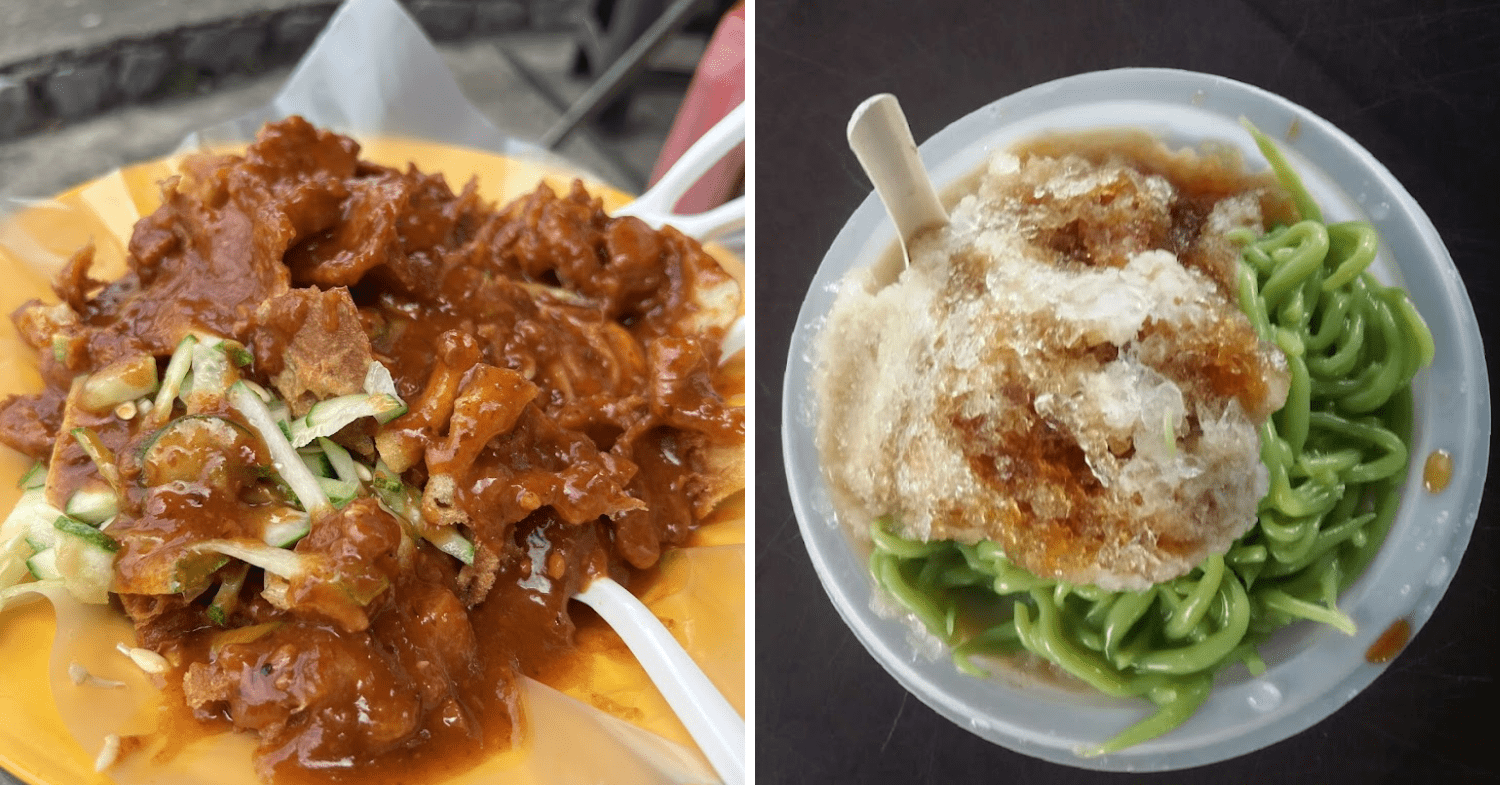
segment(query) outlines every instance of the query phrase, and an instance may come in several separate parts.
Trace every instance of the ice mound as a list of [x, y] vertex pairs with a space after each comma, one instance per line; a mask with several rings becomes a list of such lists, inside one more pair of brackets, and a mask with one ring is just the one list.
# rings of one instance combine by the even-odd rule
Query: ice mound
[[1259, 340], [1231, 297], [1235, 250], [1222, 234], [1239, 225], [1261, 230], [1260, 202], [1254, 190], [1206, 195], [1191, 182], [1175, 183], [1155, 168], [1117, 157], [1000, 154], [951, 212], [951, 224], [914, 242], [912, 263], [894, 284], [879, 289], [863, 270], [846, 280], [819, 342], [819, 447], [842, 514], [860, 527], [889, 515], [913, 538], [998, 541], [1012, 560], [1038, 575], [1113, 589], [1140, 589], [1185, 573], [1210, 553], [1224, 550], [1254, 522], [1256, 506], [1269, 481], [1259, 459], [1258, 424], [1286, 399], [1285, 363], [1278, 351]]

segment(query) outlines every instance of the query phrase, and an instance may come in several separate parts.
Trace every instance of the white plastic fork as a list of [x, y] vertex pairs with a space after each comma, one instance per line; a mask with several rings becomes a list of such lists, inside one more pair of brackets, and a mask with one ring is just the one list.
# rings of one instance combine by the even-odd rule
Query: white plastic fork
[[[675, 205], [692, 186], [712, 167], [746, 138], [746, 110], [743, 103], [731, 111], [694, 143], [654, 185], [639, 197], [614, 212], [615, 216], [635, 216], [657, 229], [669, 224], [701, 242], [709, 241], [744, 227], [746, 210], [744, 197], [740, 196], [720, 206], [696, 215], [682, 215], [671, 212]], [[721, 358], [728, 358], [745, 347], [745, 324], [742, 316], [731, 325], [721, 347]]]
[[745, 197], [738, 197], [720, 206], [696, 215], [682, 215], [673, 213], [674, 206], [682, 197], [706, 172], [746, 138], [746, 110], [743, 103], [730, 112], [694, 143], [653, 186], [639, 197], [615, 212], [617, 216], [630, 215], [639, 218], [655, 228], [670, 224], [680, 231], [701, 241], [708, 241], [745, 226]]
[[686, 727], [725, 785], [743, 785], [746, 780], [746, 731], [745, 722], [655, 615], [623, 586], [607, 577], [596, 579], [574, 598], [592, 607], [621, 637]]

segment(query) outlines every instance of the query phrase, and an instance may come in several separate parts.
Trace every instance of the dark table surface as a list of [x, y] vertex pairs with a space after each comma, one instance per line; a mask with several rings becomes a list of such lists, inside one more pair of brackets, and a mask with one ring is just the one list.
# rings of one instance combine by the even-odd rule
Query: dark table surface
[[[861, 100], [880, 91], [899, 95], [919, 142], [979, 106], [1032, 85], [1067, 75], [1123, 66], [1175, 67], [1224, 75], [1279, 93], [1341, 127], [1386, 165], [1430, 215], [1462, 274], [1488, 345], [1500, 345], [1495, 311], [1500, 257], [1500, 6], [1486, 2], [1239, 0], [1035, 3], [760, 0], [756, 5], [756, 314], [757, 318], [756, 751], [758, 781], [767, 783], [962, 782], [1089, 783], [1128, 778], [1053, 765], [991, 745], [926, 708], [885, 673], [840, 620], [813, 572], [787, 496], [780, 440], [781, 386], [791, 328], [813, 272], [842, 224], [871, 189], [843, 140], [848, 115]], [[1330, 718], [1268, 749], [1210, 766], [1160, 775], [1133, 775], [1138, 782], [1500, 782], [1500, 521], [1493, 494], [1487, 490], [1472, 540], [1445, 598], [1407, 649], [1373, 684]]]

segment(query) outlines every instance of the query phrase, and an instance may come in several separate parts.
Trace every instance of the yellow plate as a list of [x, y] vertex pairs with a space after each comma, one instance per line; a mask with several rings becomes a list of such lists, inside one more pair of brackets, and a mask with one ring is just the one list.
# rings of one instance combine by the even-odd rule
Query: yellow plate
[[[78, 248], [92, 240], [96, 245], [95, 276], [111, 279], [124, 272], [125, 247], [135, 222], [160, 204], [159, 182], [175, 173], [180, 155], [116, 171], [0, 221], [0, 311], [7, 315], [32, 297], [54, 302], [49, 280]], [[744, 713], [744, 519], [740, 496], [696, 534], [691, 546], [666, 555], [659, 578], [643, 598], [737, 709]], [[0, 766], [33, 785], [75, 785], [112, 782], [93, 770], [97, 747], [85, 750], [60, 717], [49, 681], [49, 659], [55, 624], [50, 603], [38, 602], [0, 614], [0, 749]], [[611, 630], [589, 630], [581, 666], [566, 668], [568, 682], [549, 685], [572, 697], [670, 742], [668, 758], [677, 744], [697, 754], [689, 736], [658, 691]], [[531, 163], [479, 151], [412, 140], [379, 139], [363, 143], [361, 158], [402, 169], [411, 161], [425, 172], [442, 172], [455, 190], [476, 176], [482, 196], [502, 204], [533, 190], [542, 181], [565, 193], [573, 176]], [[587, 757], [567, 754], [569, 746], [555, 737], [535, 739], [459, 777], [452, 782], [556, 782], [564, 778], [593, 779], [580, 762], [554, 759]], [[21, 341], [10, 319], [0, 319], [0, 395], [37, 391], [41, 388], [34, 352]], [[7, 449], [0, 449], [0, 511], [9, 511], [19, 494], [9, 478], [18, 478], [31, 461]], [[212, 761], [213, 781], [256, 783], [247, 758], [242, 766], [226, 767], [222, 760]], [[610, 211], [630, 201], [630, 196], [600, 184], [587, 184]], [[559, 702], [528, 687], [528, 716], [539, 716]], [[744, 288], [743, 265], [723, 249], [710, 247], [711, 251]], [[527, 757], [552, 758], [541, 767]]]

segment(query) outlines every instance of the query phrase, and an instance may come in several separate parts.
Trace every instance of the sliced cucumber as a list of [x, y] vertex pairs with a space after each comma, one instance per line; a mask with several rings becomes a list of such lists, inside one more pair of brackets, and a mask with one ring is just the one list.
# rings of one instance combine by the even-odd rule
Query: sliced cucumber
[[260, 436], [270, 453], [277, 471], [290, 487], [303, 506], [310, 514], [319, 515], [331, 506], [316, 478], [302, 463], [296, 451], [283, 434], [266, 405], [247, 386], [237, 384], [231, 387], [228, 395], [230, 404], [241, 413]]
[[320, 555], [299, 553], [291, 550], [273, 547], [257, 541], [245, 539], [221, 539], [198, 542], [192, 547], [201, 552], [216, 552], [261, 568], [266, 572], [264, 597], [279, 608], [287, 601], [286, 586], [272, 579], [272, 575], [288, 582], [311, 576], [328, 583], [360, 606], [366, 605], [389, 586], [389, 580], [383, 576], [371, 577], [357, 575], [347, 580], [336, 572], [326, 558]]
[[409, 530], [465, 564], [472, 564], [475, 556], [475, 545], [452, 526], [433, 526], [423, 519], [414, 492], [384, 462], [377, 461], [372, 484], [376, 495], [391, 513], [408, 524]]
[[[168, 423], [145, 441], [140, 451], [141, 483], [149, 487], [176, 481], [195, 481], [205, 479], [217, 484], [230, 482], [227, 472], [241, 468], [253, 475], [259, 474], [257, 466], [233, 466], [219, 459], [227, 452], [241, 452], [240, 448], [253, 445], [255, 435], [243, 426], [225, 417], [197, 414], [180, 417]], [[225, 473], [219, 478], [216, 473]]]
[[64, 582], [60, 580], [36, 581], [20, 583], [4, 588], [0, 588], [0, 611], [25, 604], [44, 596], [51, 598], [51, 592], [64, 589]]
[[292, 416], [288, 405], [284, 400], [277, 399], [266, 405], [273, 421], [289, 443], [292, 437], [291, 424]]
[[226, 557], [213, 553], [200, 552], [191, 548], [184, 548], [167, 558], [159, 558], [137, 563], [134, 569], [115, 582], [113, 590], [123, 594], [179, 594], [188, 599], [195, 598], [211, 586], [215, 573], [230, 561]]
[[290, 581], [309, 572], [314, 562], [312, 558], [293, 551], [250, 540], [234, 540], [221, 539], [200, 541], [191, 547], [200, 552], [213, 552], [247, 563]]
[[380, 394], [371, 397], [382, 399], [371, 403], [377, 410], [374, 416], [378, 423], [385, 424], [407, 413], [409, 407], [401, 398], [393, 394]]
[[97, 413], [107, 413], [126, 401], [132, 401], [155, 393], [159, 387], [155, 357], [143, 354], [114, 362], [89, 376], [85, 382], [78, 403], [86, 410]]
[[333, 466], [326, 455], [320, 450], [301, 448], [297, 451], [302, 462], [318, 479], [334, 478], [335, 474]]
[[353, 394], [333, 398], [314, 404], [307, 415], [291, 422], [291, 445], [298, 447], [308, 444], [320, 436], [331, 436], [349, 424], [363, 417], [375, 417], [379, 423], [385, 423], [407, 412], [406, 404], [398, 397], [388, 394]]
[[112, 489], [103, 483], [91, 482], [73, 493], [65, 507], [66, 514], [71, 517], [98, 526], [118, 513], [118, 497]]
[[275, 421], [286, 426], [286, 430], [289, 430], [291, 418], [289, 406], [286, 402], [279, 399], [275, 399], [267, 403], [267, 407]]
[[55, 547], [57, 543], [58, 536], [56, 530], [51, 521], [55, 519], [55, 515], [52, 520], [34, 519], [24, 538], [26, 543], [35, 551], [39, 551]]
[[401, 522], [405, 538], [414, 541], [421, 538], [424, 526], [415, 497], [401, 479], [383, 461], [377, 460], [371, 484], [382, 507]]
[[22, 582], [28, 574], [28, 567], [27, 560], [33, 555], [34, 550], [23, 536], [13, 536], [0, 545], [0, 589], [4, 589]]
[[242, 368], [252, 365], [254, 358], [252, 353], [247, 350], [245, 346], [234, 340], [226, 339], [216, 344], [216, 348], [223, 352], [229, 360], [235, 367]]
[[360, 482], [359, 474], [356, 462], [345, 448], [328, 438], [319, 436], [317, 441], [337, 478], [346, 482]]
[[397, 474], [388, 467], [383, 461], [377, 460], [373, 478], [371, 483], [378, 497], [394, 512], [399, 516], [415, 523], [417, 519], [410, 515], [411, 497], [408, 493], [407, 487]]
[[[45, 488], [34, 488], [23, 493], [9, 515], [0, 526], [0, 543], [12, 543], [19, 539], [34, 550], [41, 550], [54, 546], [56, 539], [56, 534], [51, 523], [64, 513], [47, 502]], [[29, 552], [20, 558], [27, 558]]]
[[318, 477], [317, 481], [332, 505], [339, 510], [359, 495], [362, 486], [357, 480], [349, 481], [331, 478]]
[[190, 334], [181, 339], [174, 351], [163, 374], [163, 378], [147, 420], [148, 425], [161, 425], [171, 419], [175, 399], [179, 394], [184, 381], [190, 369], [193, 349], [197, 342], [197, 338]]
[[81, 602], [92, 604], [106, 604], [114, 579], [114, 562], [119, 546], [114, 539], [85, 523], [64, 516], [58, 518], [54, 525], [58, 532], [55, 565], [70, 593]]
[[306, 512], [288, 507], [282, 507], [266, 512], [260, 522], [260, 535], [263, 542], [276, 547], [289, 548], [310, 532], [310, 517]]
[[24, 491], [32, 490], [42, 488], [45, 486], [47, 475], [47, 467], [43, 462], [38, 461], [33, 464], [21, 478], [17, 486]]
[[467, 565], [472, 565], [475, 557], [475, 546], [452, 526], [433, 526], [429, 525], [422, 527], [422, 536], [439, 549]]
[[211, 342], [200, 340], [192, 349], [192, 379], [191, 390], [184, 390], [183, 397], [189, 413], [199, 413], [216, 409], [239, 376], [225, 352], [225, 341]]
[[195, 554], [183, 557], [177, 564], [170, 589], [171, 593], [182, 594], [190, 598], [198, 596], [210, 586], [212, 576], [229, 562], [229, 558], [210, 554]]
[[19, 498], [9, 514], [0, 526], [0, 541], [7, 541], [17, 535], [25, 536], [38, 519], [49, 526], [62, 513], [47, 501], [45, 488], [37, 487], [25, 491]]
[[272, 393], [259, 384], [249, 379], [241, 379], [241, 381], [265, 403], [269, 406], [277, 400]]
[[92, 546], [113, 553], [119, 550], [119, 543], [111, 537], [90, 524], [63, 515], [58, 517], [54, 522], [53, 526], [59, 533], [59, 546], [64, 536], [80, 540]]
[[52, 580], [61, 579], [62, 575], [58, 569], [56, 561], [58, 552], [56, 548], [50, 548], [33, 554], [25, 563], [31, 574], [38, 580]]
[[207, 611], [209, 618], [216, 624], [223, 627], [238, 608], [242, 588], [248, 574], [250, 565], [241, 562], [237, 567], [226, 570], [225, 575]]
[[120, 476], [114, 453], [91, 428], [84, 427], [76, 427], [69, 432], [95, 464], [99, 474], [117, 494], [121, 490]]

